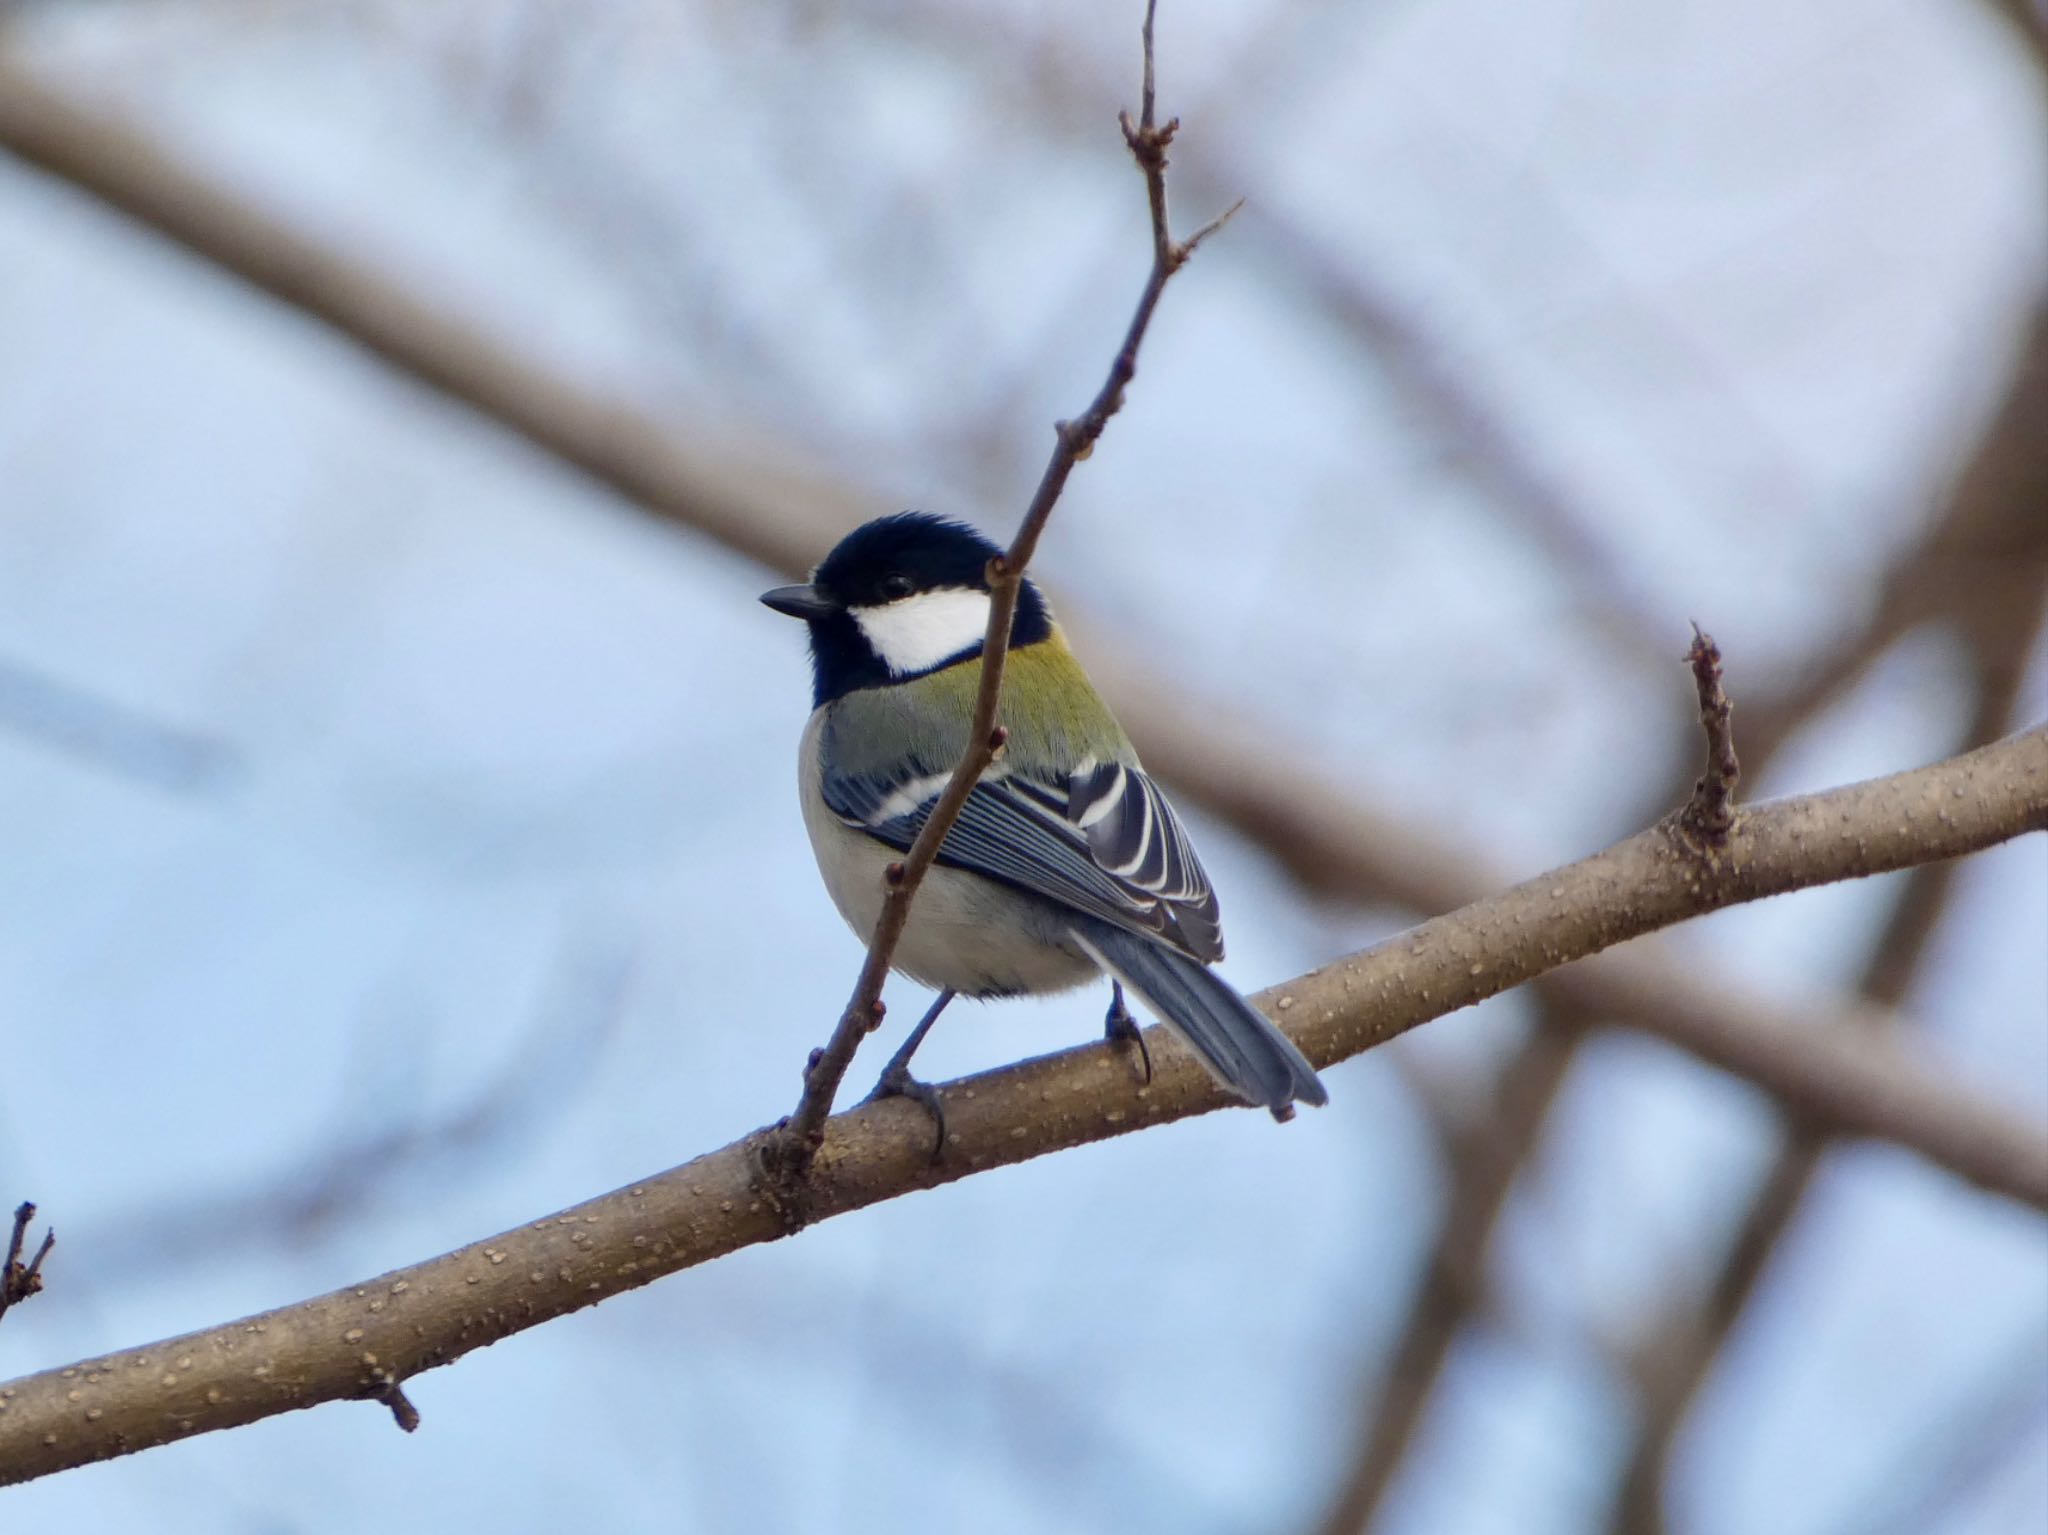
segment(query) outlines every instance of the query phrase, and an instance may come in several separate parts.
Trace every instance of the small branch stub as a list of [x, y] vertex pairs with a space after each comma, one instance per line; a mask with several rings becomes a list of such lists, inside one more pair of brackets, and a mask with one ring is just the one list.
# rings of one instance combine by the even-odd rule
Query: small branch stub
[[1246, 198], [1240, 197], [1223, 211], [1188, 238], [1175, 246], [1175, 266], [1185, 263], [1200, 245], [1230, 222], [1246, 205]]
[[1707, 741], [1706, 769], [1695, 783], [1693, 794], [1679, 816], [1680, 826], [1696, 846], [1711, 850], [1724, 846], [1736, 818], [1732, 800], [1741, 773], [1732, 737], [1732, 704], [1723, 688], [1721, 654], [1714, 640], [1694, 623], [1694, 639], [1686, 657], [1695, 679], [1701, 725]]
[[386, 1380], [374, 1398], [389, 1409], [397, 1426], [408, 1434], [415, 1432], [420, 1425], [421, 1417], [417, 1409], [406, 1394], [400, 1382], [394, 1378]]
[[4, 1266], [0, 1271], [0, 1317], [13, 1306], [40, 1292], [43, 1286], [41, 1267], [54, 1245], [54, 1230], [47, 1230], [33, 1257], [25, 1263], [22, 1258], [28, 1229], [36, 1214], [36, 1205], [25, 1200], [15, 1211]]

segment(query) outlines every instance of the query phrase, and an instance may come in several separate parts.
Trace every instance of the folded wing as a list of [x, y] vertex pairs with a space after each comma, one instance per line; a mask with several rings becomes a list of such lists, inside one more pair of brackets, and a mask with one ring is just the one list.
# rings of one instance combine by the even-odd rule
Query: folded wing
[[[1122, 928], [1161, 940], [1195, 959], [1210, 963], [1223, 955], [1218, 905], [1209, 881], [1168, 801], [1137, 766], [1123, 763], [1090, 764], [1055, 781], [1023, 776], [999, 761], [971, 792], [961, 815], [941, 846], [938, 860], [1041, 894]], [[908, 781], [889, 781], [827, 769], [822, 786], [826, 803], [842, 820], [901, 850], [909, 849], [950, 775], [934, 774]]]

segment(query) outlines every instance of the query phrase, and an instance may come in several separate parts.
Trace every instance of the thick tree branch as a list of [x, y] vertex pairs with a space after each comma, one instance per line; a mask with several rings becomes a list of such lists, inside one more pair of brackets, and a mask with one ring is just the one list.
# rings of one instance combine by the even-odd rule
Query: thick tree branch
[[[2048, 588], [2040, 507], [2048, 489], [2048, 299], [2039, 298], [2006, 395], [1968, 457], [1936, 519], [1893, 559], [1870, 617], [1776, 699], [1745, 709], [1744, 756], [1755, 779], [1795, 734], [1913, 627], [1941, 622], [1967, 638], [1975, 666], [1980, 705], [1960, 747], [1981, 746], [2007, 728]], [[1486, 1158], [1455, 1167], [1434, 1255], [1425, 1268], [1379, 1402], [1368, 1405], [1365, 1425], [1324, 1529], [1334, 1535], [1367, 1529], [1392, 1481], [1471, 1301], [1470, 1291], [1444, 1280], [1450, 1263], [1475, 1264], [1520, 1166], [1541, 1138], [1545, 1115], [1525, 1108], [1552, 1102], [1589, 1023], [1614, 1020], [1615, 997], [1585, 999], [1595, 1010], [1561, 1009], [1563, 976], [1544, 980], [1542, 1022], [1500, 1074]], [[1614, 1503], [1612, 1528], [1642, 1535], [1655, 1530], [1669, 1446], [1720, 1345], [1763, 1272], [1768, 1249], [1791, 1220], [1826, 1144], [1824, 1134], [1802, 1134], [1797, 1149], [1807, 1168], [1780, 1167], [1768, 1177], [1729, 1251], [1730, 1266], [1646, 1335], [1655, 1342], [1640, 1352], [1641, 1417]], [[1917, 871], [1878, 944], [1859, 1008], [1842, 1011], [1841, 1020], [1869, 1029], [1891, 1029], [1920, 945], [1939, 921], [1946, 868], [1932, 865]], [[1724, 776], [1732, 789], [1734, 765], [1712, 658], [1694, 657], [1712, 768], [1694, 787], [1691, 807]], [[1697, 996], [1692, 978], [1675, 973], [1676, 986], [1655, 994], [1676, 1018], [1737, 1005], [1723, 981], [1710, 997]], [[1654, 804], [1679, 790], [1652, 790]]]
[[[1451, 1187], [1431, 1251], [1423, 1264], [1394, 1353], [1383, 1375], [1376, 1375], [1363, 1405], [1361, 1438], [1320, 1527], [1324, 1535], [1356, 1535], [1371, 1528], [1415, 1436], [1457, 1336], [1482, 1301], [1485, 1254], [1520, 1168], [1562, 1090], [1584, 1031], [1582, 1018], [1553, 991], [1538, 991], [1539, 1011], [1530, 1032], [1501, 1074], [1483, 1135], [1475, 1134], [1452, 1161]], [[1704, 771], [1669, 822], [1698, 856], [1718, 858], [1735, 818], [1734, 791], [1740, 772], [1732, 737], [1732, 705], [1722, 685], [1721, 654], [1695, 622], [1693, 643], [1685, 657], [1693, 677], [1706, 750]]]
[[[1783, 1145], [1740, 1219], [1715, 1269], [1697, 1292], [1682, 1293], [1646, 1330], [1638, 1364], [1640, 1406], [1632, 1442], [1625, 1456], [1608, 1522], [1612, 1535], [1655, 1535], [1666, 1527], [1664, 1509], [1671, 1454], [1721, 1351], [1763, 1283], [1780, 1243], [1792, 1229], [1825, 1162], [1830, 1140], [1825, 1129], [1788, 1112]], [[1903, 1005], [1947, 907], [1956, 865], [1936, 862], [1915, 868], [1900, 887], [1870, 947], [1856, 993], [1882, 1017]], [[2001, 605], [2002, 623], [1973, 614], [1978, 633], [2003, 640], [1999, 650], [1977, 649], [1976, 708], [1962, 735], [1965, 743], [1988, 739], [2004, 727], [2017, 703], [2026, 657], [2040, 625], [2048, 584], [2037, 580], [2020, 587], [2017, 600]]]
[[1003, 748], [1005, 735], [997, 719], [1008, 648], [1023, 575], [1073, 467], [1089, 455], [1134, 377], [1139, 351], [1167, 282], [1191, 256], [1196, 246], [1229, 217], [1228, 212], [1183, 243], [1172, 238], [1166, 203], [1166, 152], [1179, 126], [1176, 118], [1157, 124], [1154, 59], [1155, 0], [1147, 5], [1142, 32], [1143, 67], [1140, 118], [1120, 117], [1125, 142], [1144, 179], [1150, 212], [1153, 260], [1132, 317], [1102, 385], [1080, 416], [1056, 423], [1054, 448], [1017, 532], [1004, 555], [989, 561], [991, 599], [976, 700], [963, 756], [904, 859], [887, 867], [888, 886], [856, 987], [829, 1040], [808, 1065], [802, 1099], [772, 1151], [772, 1159], [785, 1173], [800, 1173], [814, 1155], [837, 1092], [859, 1043], [882, 1019], [881, 994], [916, 893], [977, 782]]
[[[388, 1401], [393, 1386], [485, 1344], [659, 1277], [786, 1234], [788, 1226], [760, 1177], [761, 1132], [654, 1178], [414, 1267], [257, 1317], [0, 1385], [0, 1482], [15, 1481], [342, 1397]], [[1321, 1068], [1581, 957], [1694, 915], [1787, 891], [1962, 855], [2048, 825], [2048, 725], [1925, 769], [1738, 812], [1724, 848], [1709, 859], [1692, 852], [1669, 819], [1596, 855], [1521, 884], [1256, 997]], [[1140, 1090], [1106, 1043], [1065, 1051], [950, 1084], [944, 1091], [950, 1156], [934, 1165], [923, 1110], [896, 1101], [866, 1105], [829, 1120], [808, 1186], [814, 1220], [1005, 1165], [1225, 1106], [1229, 1100], [1190, 1054], [1153, 1029], [1154, 1082]], [[1704, 1016], [1672, 1033], [1697, 1054], [1755, 1078], [1839, 1135], [1881, 1137], [1916, 1151], [1981, 1186], [2048, 1210], [2048, 1136], [2028, 1119], [1936, 1077], [1880, 1042], [1812, 1030], [1746, 1031]], [[1646, 981], [1624, 968], [1610, 991]]]

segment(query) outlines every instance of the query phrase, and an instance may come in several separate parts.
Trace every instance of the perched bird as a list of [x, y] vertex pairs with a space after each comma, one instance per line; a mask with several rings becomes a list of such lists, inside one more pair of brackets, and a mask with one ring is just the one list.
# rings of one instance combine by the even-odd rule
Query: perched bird
[[[1122, 998], [1126, 986], [1189, 1043], [1224, 1088], [1286, 1120], [1297, 1101], [1324, 1105], [1327, 1091], [1297, 1047], [1208, 967], [1223, 955], [1217, 898], [1176, 815], [1078, 664], [1037, 587], [1026, 578], [1020, 589], [1001, 696], [1006, 746], [974, 788], [914, 900], [893, 965], [940, 995], [886, 1069], [876, 1095], [907, 1094], [938, 1112], [934, 1093], [908, 1073], [912, 1053], [955, 994], [986, 998], [1065, 991], [1107, 973], [1114, 983], [1106, 1033], [1143, 1045]], [[762, 602], [809, 625], [815, 707], [801, 741], [799, 775], [803, 814], [824, 882], [841, 915], [864, 943], [872, 935], [884, 896], [884, 868], [910, 848], [966, 749], [991, 601], [986, 567], [999, 548], [966, 524], [918, 512], [878, 518], [846, 536], [807, 582], [767, 591]]]

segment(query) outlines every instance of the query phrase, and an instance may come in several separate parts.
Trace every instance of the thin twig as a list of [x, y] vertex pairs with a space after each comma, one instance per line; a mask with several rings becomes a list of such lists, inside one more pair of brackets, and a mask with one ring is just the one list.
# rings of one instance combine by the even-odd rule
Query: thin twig
[[793, 1195], [791, 1175], [801, 1176], [821, 1143], [823, 1128], [860, 1041], [877, 1026], [883, 1014], [882, 991], [914, 897], [979, 778], [1003, 748], [1005, 734], [998, 719], [1007, 652], [1023, 575], [1073, 467], [1089, 455], [1135, 374], [1139, 349], [1168, 279], [1188, 260], [1196, 245], [1229, 218], [1235, 207], [1182, 243], [1173, 241], [1166, 211], [1166, 150], [1179, 126], [1177, 120], [1155, 124], [1153, 29], [1156, 0], [1149, 0], [1143, 27], [1143, 79], [1139, 121], [1119, 115], [1126, 143], [1145, 180], [1151, 214], [1153, 261], [1135, 310], [1103, 384], [1080, 417], [1056, 422], [1053, 451], [1008, 551], [989, 561], [990, 612], [982, 652], [980, 681], [965, 752], [907, 855], [886, 869], [887, 888], [867, 954], [851, 996], [826, 1046], [811, 1057], [800, 1102], [766, 1155], [785, 1196]]
[[40, 1292], [43, 1286], [41, 1274], [42, 1265], [54, 1245], [54, 1230], [47, 1229], [33, 1257], [24, 1264], [22, 1260], [27, 1231], [35, 1216], [37, 1206], [25, 1200], [15, 1210], [4, 1266], [0, 1268], [0, 1316], [4, 1316], [11, 1307]]
[[1686, 658], [1695, 679], [1701, 725], [1707, 740], [1706, 768], [1696, 781], [1691, 798], [1680, 814], [1680, 825], [1703, 849], [1723, 846], [1734, 820], [1733, 795], [1741, 773], [1732, 737], [1732, 706], [1722, 685], [1722, 656], [1714, 640], [1694, 623], [1694, 640]]

